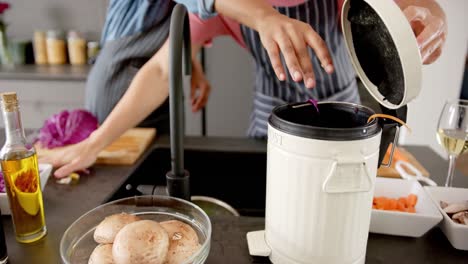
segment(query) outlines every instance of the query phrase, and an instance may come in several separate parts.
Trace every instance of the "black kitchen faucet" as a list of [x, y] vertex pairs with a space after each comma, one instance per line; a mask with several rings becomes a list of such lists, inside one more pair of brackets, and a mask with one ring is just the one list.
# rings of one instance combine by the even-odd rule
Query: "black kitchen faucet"
[[168, 195], [175, 197], [190, 200], [190, 191], [189, 172], [184, 169], [184, 137], [185, 133], [184, 124], [184, 106], [183, 83], [182, 66], [184, 67], [185, 75], [188, 76], [191, 74], [191, 46], [189, 20], [186, 8], [182, 4], [178, 4], [174, 7], [171, 18], [169, 41], [170, 46], [169, 65], [170, 63], [169, 77], [169, 91], [170, 113], [170, 134], [171, 156], [171, 170], [166, 175]]

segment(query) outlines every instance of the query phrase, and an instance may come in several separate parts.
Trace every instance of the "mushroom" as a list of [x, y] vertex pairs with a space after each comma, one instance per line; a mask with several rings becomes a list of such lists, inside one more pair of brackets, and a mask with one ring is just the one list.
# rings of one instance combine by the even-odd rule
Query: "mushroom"
[[449, 204], [445, 207], [442, 209], [447, 213], [457, 213], [463, 211], [468, 211], [468, 200], [466, 201], [465, 201], [457, 203], [453, 203]]
[[89, 264], [114, 264], [112, 253], [112, 244], [100, 244], [95, 248], [90, 256], [88, 263]]
[[125, 213], [119, 213], [121, 214], [116, 214], [106, 217], [96, 228], [94, 235], [94, 239], [97, 243], [104, 244], [109, 244], [113, 243], [115, 237], [118, 232], [126, 225], [133, 222], [141, 220], [136, 216]]
[[468, 225], [468, 211], [461, 211], [463, 212], [459, 212], [453, 215], [452, 214], [452, 219], [461, 224]]
[[118, 233], [115, 238], [112, 250], [113, 257], [115, 264], [163, 264], [166, 258], [169, 246], [169, 238], [167, 233], [158, 222], [150, 220], [141, 220], [129, 224], [123, 227]]
[[448, 203], [444, 201], [440, 201], [440, 205], [442, 209], [445, 209], [449, 204]]
[[189, 259], [200, 247], [198, 236], [194, 229], [190, 226], [180, 221], [174, 220], [159, 223], [166, 230], [169, 236], [170, 243], [168, 252], [165, 264], [178, 264], [183, 263]]

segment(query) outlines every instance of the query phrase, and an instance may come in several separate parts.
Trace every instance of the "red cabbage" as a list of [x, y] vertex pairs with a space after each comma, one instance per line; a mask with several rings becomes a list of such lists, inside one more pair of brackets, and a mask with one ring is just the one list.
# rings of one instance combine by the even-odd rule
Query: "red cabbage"
[[79, 110], [81, 109], [69, 111], [66, 110], [52, 116], [45, 121], [43, 126], [40, 130], [38, 140], [41, 144], [41, 146], [48, 148], [52, 148], [64, 146], [80, 142], [88, 137], [98, 126], [98, 120], [93, 114], [85, 110]]

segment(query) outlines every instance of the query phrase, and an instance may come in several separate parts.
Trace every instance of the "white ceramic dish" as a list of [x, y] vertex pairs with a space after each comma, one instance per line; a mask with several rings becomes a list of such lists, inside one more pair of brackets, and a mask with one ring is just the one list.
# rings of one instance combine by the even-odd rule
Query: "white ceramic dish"
[[[52, 171], [52, 165], [50, 164], [39, 164], [40, 178], [41, 190], [43, 190]], [[9, 215], [11, 214], [9, 204], [8, 197], [6, 193], [0, 193], [0, 206], [1, 214], [4, 215]], [[1, 171], [1, 166], [0, 169]]]
[[424, 187], [430, 197], [437, 206], [443, 216], [443, 222], [439, 225], [441, 229], [454, 248], [462, 250], [468, 250], [468, 226], [456, 223], [444, 212], [440, 206], [440, 201], [451, 202], [457, 202], [462, 201], [468, 199], [468, 189], [464, 188], [432, 187], [426, 186], [428, 187]]
[[370, 232], [374, 233], [412, 237], [420, 237], [439, 223], [442, 219], [442, 215], [427, 194], [418, 181], [412, 180], [394, 179], [377, 177], [375, 187], [374, 197], [381, 196], [385, 196], [391, 198], [397, 198], [408, 195], [412, 193], [418, 196], [418, 200], [415, 208], [417, 213], [406, 213], [404, 212], [377, 210], [373, 208], [371, 217]]

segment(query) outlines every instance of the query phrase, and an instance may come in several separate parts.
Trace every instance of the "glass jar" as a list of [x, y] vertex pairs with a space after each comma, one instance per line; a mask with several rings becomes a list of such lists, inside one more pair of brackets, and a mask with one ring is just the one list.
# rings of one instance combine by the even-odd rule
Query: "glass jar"
[[59, 65], [67, 63], [66, 44], [64, 37], [64, 33], [62, 31], [50, 30], [47, 33], [47, 37], [46, 41], [47, 47], [47, 51], [48, 63], [52, 65]]
[[74, 31], [70, 31], [68, 34], [68, 52], [70, 63], [73, 65], [82, 65], [86, 64], [87, 60], [87, 45], [86, 41], [79, 32]]
[[33, 46], [35, 63], [39, 65], [43, 65], [48, 63], [47, 51], [46, 38], [46, 33], [43, 31], [35, 31], [34, 34]]
[[95, 61], [98, 55], [100, 48], [100, 46], [98, 42], [94, 41], [91, 41], [87, 43], [87, 50], [88, 60], [88, 64], [94, 64]]

